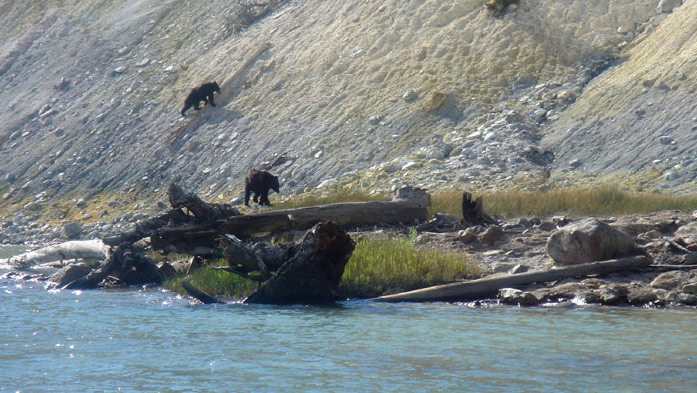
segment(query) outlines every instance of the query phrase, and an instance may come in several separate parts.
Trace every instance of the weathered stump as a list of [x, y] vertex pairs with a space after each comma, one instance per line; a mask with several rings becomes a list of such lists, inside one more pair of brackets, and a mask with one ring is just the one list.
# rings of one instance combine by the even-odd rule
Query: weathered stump
[[482, 198], [481, 196], [473, 200], [473, 195], [468, 192], [464, 192], [463, 195], [462, 205], [463, 223], [465, 227], [495, 225], [499, 223], [487, 214], [484, 211]]
[[314, 304], [331, 303], [337, 299], [337, 289], [344, 271], [345, 266], [349, 259], [355, 246], [354, 240], [337, 224], [330, 222], [324, 222], [318, 224], [307, 232], [303, 240], [294, 255], [282, 265], [275, 275], [249, 296], [244, 302], [249, 303], [282, 304]]

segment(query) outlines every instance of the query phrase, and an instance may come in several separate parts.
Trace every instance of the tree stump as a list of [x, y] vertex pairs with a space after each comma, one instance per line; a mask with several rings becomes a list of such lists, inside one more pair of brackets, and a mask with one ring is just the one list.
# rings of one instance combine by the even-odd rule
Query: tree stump
[[349, 259], [355, 246], [354, 240], [337, 224], [330, 222], [322, 222], [313, 227], [306, 234], [294, 255], [284, 263], [272, 278], [267, 281], [246, 299], [244, 303], [285, 304], [321, 304], [334, 302], [337, 297], [337, 289], [344, 271], [345, 266]]
[[473, 200], [472, 194], [464, 191], [462, 205], [463, 223], [465, 227], [497, 225], [497, 221], [484, 212], [482, 197], [481, 196]]

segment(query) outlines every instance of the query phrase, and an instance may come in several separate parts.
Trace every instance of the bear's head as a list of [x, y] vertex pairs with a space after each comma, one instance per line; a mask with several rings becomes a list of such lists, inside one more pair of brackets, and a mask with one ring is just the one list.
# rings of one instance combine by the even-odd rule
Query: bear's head
[[220, 93], [220, 88], [216, 81], [214, 81], [213, 84], [213, 91], [216, 92]]
[[273, 190], [277, 193], [280, 193], [279, 188], [280, 188], [278, 176], [272, 176], [271, 178], [271, 182], [270, 186], [272, 190]]

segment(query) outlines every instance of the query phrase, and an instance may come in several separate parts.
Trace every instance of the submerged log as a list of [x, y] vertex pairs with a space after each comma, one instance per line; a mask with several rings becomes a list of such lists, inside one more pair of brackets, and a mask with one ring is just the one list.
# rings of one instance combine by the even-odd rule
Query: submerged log
[[481, 196], [473, 200], [473, 194], [464, 191], [463, 196], [462, 204], [463, 222], [465, 227], [497, 225], [497, 221], [484, 212], [483, 201]]
[[204, 304], [225, 304], [225, 302], [218, 299], [197, 288], [186, 280], [182, 280], [182, 286], [190, 295], [198, 300]]
[[330, 222], [321, 222], [307, 232], [296, 253], [282, 265], [275, 275], [245, 299], [245, 303], [284, 304], [315, 304], [330, 303], [336, 300], [338, 287], [346, 265], [356, 245], [349, 235], [337, 224]]
[[643, 268], [648, 267], [651, 263], [650, 259], [644, 256], [633, 257], [576, 265], [568, 267], [523, 273], [481, 278], [481, 279], [442, 285], [406, 292], [378, 297], [371, 300], [386, 302], [421, 302], [444, 301], [468, 301], [488, 298], [496, 296], [499, 289], [525, 286], [535, 283], [554, 281], [568, 278]]
[[99, 240], [86, 240], [84, 241], [70, 241], [32, 251], [6, 259], [0, 259], [0, 264], [5, 264], [14, 265], [20, 267], [27, 267], [40, 264], [60, 261], [61, 262], [72, 259], [96, 259], [103, 260], [107, 258], [110, 247]]

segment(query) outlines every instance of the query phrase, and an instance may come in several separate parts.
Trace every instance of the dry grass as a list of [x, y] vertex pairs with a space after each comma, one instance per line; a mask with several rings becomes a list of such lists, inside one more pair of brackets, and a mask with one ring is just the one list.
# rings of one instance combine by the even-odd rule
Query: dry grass
[[[697, 209], [697, 195], [680, 196], [651, 193], [640, 193], [628, 192], [612, 187], [602, 187], [593, 189], [581, 189], [557, 190], [542, 192], [527, 192], [517, 191], [501, 193], [482, 194], [486, 213], [499, 217], [538, 216], [536, 217], [558, 214], [577, 216], [600, 215], [640, 214], [666, 210], [680, 210], [687, 211]], [[431, 212], [447, 213], [457, 216], [461, 215], [462, 192], [448, 192], [433, 195]]]

